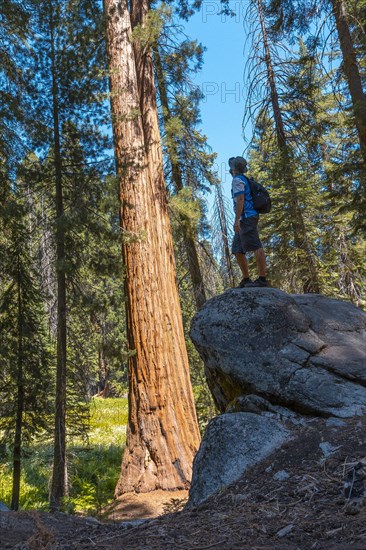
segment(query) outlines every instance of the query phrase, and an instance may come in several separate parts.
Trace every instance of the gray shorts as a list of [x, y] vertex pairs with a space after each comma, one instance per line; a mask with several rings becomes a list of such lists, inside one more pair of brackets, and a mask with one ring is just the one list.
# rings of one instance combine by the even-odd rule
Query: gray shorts
[[234, 238], [233, 238], [231, 250], [232, 254], [242, 253], [243, 254], [244, 253], [242, 247], [241, 243], [240, 234], [238, 233], [234, 233]]
[[235, 233], [234, 238], [232, 244], [232, 253], [235, 254], [240, 253], [244, 254], [247, 252], [254, 251], [263, 247], [259, 237], [258, 230], [258, 216], [253, 216], [244, 220], [240, 222], [240, 234]]

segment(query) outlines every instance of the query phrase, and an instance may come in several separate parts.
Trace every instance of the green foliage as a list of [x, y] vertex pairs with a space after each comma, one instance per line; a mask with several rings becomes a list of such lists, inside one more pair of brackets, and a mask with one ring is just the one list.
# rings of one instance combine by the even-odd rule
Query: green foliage
[[[26, 456], [23, 457], [22, 463], [23, 469], [21, 477], [19, 504], [19, 509], [35, 509], [43, 511], [48, 510], [48, 495], [47, 486], [49, 482], [52, 455], [50, 446], [44, 449], [38, 447], [31, 451], [27, 449]], [[12, 498], [12, 465], [9, 451], [6, 457], [3, 453], [0, 456], [1, 461], [0, 468], [0, 500], [9, 506]]]
[[[287, 78], [288, 88], [283, 94], [283, 113], [286, 118], [287, 130], [291, 137], [292, 169], [308, 240], [312, 249], [321, 292], [328, 295], [349, 299], [359, 305], [363, 305], [362, 290], [365, 278], [364, 265], [357, 250], [366, 247], [361, 235], [356, 236], [352, 229], [352, 220], [357, 213], [351, 206], [358, 180], [357, 157], [354, 139], [350, 141], [349, 132], [350, 119], [349, 113], [338, 109], [340, 99], [329, 92], [329, 80], [333, 74], [323, 75], [318, 58], [308, 51], [300, 40], [297, 58], [293, 58]], [[292, 293], [306, 291], [308, 264], [306, 257], [301, 250], [295, 248], [291, 239], [293, 219], [287, 205], [291, 203], [291, 191], [283, 182], [284, 169], [276, 142], [271, 131], [273, 120], [263, 112], [257, 119], [255, 137], [250, 154], [251, 172], [272, 191], [273, 205], [272, 213], [261, 218], [262, 235], [269, 261], [270, 277], [272, 284]]]
[[204, 372], [204, 364], [193, 344], [191, 340], [187, 337], [186, 342], [190, 368], [191, 378], [196, 409], [198, 422], [201, 434], [203, 435], [206, 429], [208, 423], [213, 417], [218, 415], [219, 412], [214, 403], [213, 398], [208, 387]]
[[133, 30], [132, 35], [132, 40], [138, 42], [142, 48], [147, 49], [155, 45], [160, 37], [163, 28], [166, 23], [170, 21], [172, 14], [172, 9], [163, 2], [155, 9], [149, 11], [143, 26], [141, 25], [136, 25]]
[[[100, 516], [102, 508], [112, 500], [119, 473], [121, 458], [125, 441], [127, 418], [127, 399], [96, 399], [92, 400], [91, 409], [90, 429], [87, 442], [75, 437], [70, 441], [68, 457], [70, 490], [69, 495], [64, 502], [64, 510], [70, 513], [79, 513]], [[20, 509], [29, 509], [48, 510], [48, 493], [51, 473], [52, 457], [52, 445], [45, 432], [35, 442], [24, 450], [21, 484]], [[10, 505], [11, 496], [12, 468], [9, 447], [3, 445], [0, 450], [0, 501]]]
[[196, 234], [198, 226], [202, 216], [201, 204], [194, 198], [192, 189], [188, 188], [183, 188], [171, 198], [170, 205], [173, 214], [179, 218], [181, 222], [185, 224], [188, 233], [189, 233], [193, 236]]
[[126, 428], [128, 417], [126, 399], [105, 399], [95, 398], [91, 404], [91, 419], [87, 446], [81, 447], [78, 443], [77, 439], [73, 439], [69, 449], [69, 469], [70, 491], [69, 495], [64, 502], [65, 509], [70, 512], [77, 513], [86, 513], [90, 515], [100, 515], [103, 507], [113, 500], [114, 491], [118, 478], [123, 448], [126, 436]]
[[70, 492], [68, 497], [64, 499], [64, 509], [69, 513], [81, 513], [100, 517], [102, 513], [102, 508], [113, 500], [114, 491], [118, 480], [122, 453], [121, 447], [114, 445], [108, 446], [95, 446], [86, 450], [75, 448], [70, 449], [69, 475], [70, 477]]
[[106, 399], [96, 398], [91, 401], [91, 419], [90, 430], [88, 436], [90, 445], [96, 446], [112, 442], [120, 448], [125, 442], [126, 427], [128, 419], [127, 404], [127, 400], [123, 398]]
[[29, 441], [47, 424], [51, 412], [50, 399], [52, 392], [52, 382], [51, 367], [52, 355], [50, 346], [46, 336], [46, 322], [35, 259], [33, 255], [27, 225], [29, 221], [22, 196], [19, 192], [14, 194], [0, 210], [0, 226], [2, 230], [2, 237], [0, 243], [0, 331], [2, 335], [1, 342], [0, 401], [0, 429], [5, 430], [2, 439], [13, 444], [17, 417], [21, 414], [21, 422], [22, 440]]

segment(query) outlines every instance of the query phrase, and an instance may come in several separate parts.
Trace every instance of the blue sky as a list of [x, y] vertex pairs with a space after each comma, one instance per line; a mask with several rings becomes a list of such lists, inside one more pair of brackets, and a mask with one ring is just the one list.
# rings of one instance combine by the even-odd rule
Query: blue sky
[[[201, 42], [207, 49], [204, 55], [204, 63], [202, 71], [196, 77], [196, 83], [200, 86], [206, 97], [201, 104], [202, 123], [201, 127], [208, 140], [209, 144], [218, 155], [217, 162], [218, 175], [222, 181], [225, 195], [229, 198], [230, 192], [231, 178], [227, 171], [227, 161], [229, 157], [242, 154], [246, 146], [243, 136], [242, 123], [244, 114], [245, 92], [243, 77], [246, 56], [244, 50], [246, 38], [243, 22], [243, 12], [246, 3], [234, 0], [230, 3], [232, 8], [239, 14], [233, 18], [218, 14], [220, 10], [220, 2], [205, 0], [199, 13], [193, 16], [185, 26], [188, 36]], [[245, 138], [251, 139], [250, 128]]]

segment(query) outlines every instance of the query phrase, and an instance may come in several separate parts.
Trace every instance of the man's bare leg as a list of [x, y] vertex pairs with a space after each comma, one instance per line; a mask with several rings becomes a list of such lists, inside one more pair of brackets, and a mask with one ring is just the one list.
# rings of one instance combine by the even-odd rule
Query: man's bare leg
[[266, 277], [266, 261], [264, 252], [263, 248], [261, 248], [254, 251], [258, 270], [259, 274], [259, 277]]
[[248, 263], [246, 257], [243, 253], [236, 253], [235, 256], [242, 273], [244, 279], [249, 279], [249, 274]]

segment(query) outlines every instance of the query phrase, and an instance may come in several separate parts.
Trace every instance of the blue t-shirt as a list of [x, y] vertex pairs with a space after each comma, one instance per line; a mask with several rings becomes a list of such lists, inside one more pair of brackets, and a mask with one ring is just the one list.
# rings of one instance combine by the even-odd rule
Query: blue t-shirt
[[246, 177], [242, 175], [236, 175], [232, 181], [232, 187], [231, 191], [234, 204], [234, 210], [236, 213], [236, 198], [240, 195], [244, 195], [244, 210], [242, 214], [240, 219], [242, 220], [249, 217], [258, 216], [258, 214], [254, 207], [252, 195], [248, 181]]

